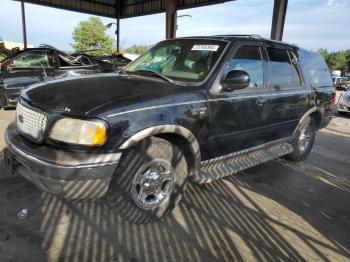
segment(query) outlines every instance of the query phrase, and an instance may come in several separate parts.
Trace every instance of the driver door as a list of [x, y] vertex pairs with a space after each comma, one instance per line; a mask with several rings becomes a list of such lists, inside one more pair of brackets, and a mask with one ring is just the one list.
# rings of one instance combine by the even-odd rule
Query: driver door
[[[269, 137], [270, 105], [270, 93], [265, 79], [266, 63], [266, 55], [265, 51], [259, 43], [248, 43], [240, 43], [234, 47], [231, 54], [222, 69], [216, 82], [208, 92], [209, 122], [210, 135], [205, 150], [204, 158], [208, 159], [217, 157], [228, 154], [262, 144], [268, 141]], [[250, 78], [250, 83], [246, 88], [237, 90], [225, 90], [222, 84], [228, 72], [233, 70], [242, 70], [249, 74]]]

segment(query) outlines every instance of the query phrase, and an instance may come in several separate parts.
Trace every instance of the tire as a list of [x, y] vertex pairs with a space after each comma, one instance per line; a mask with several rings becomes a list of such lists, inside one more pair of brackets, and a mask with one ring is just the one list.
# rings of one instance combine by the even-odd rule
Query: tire
[[338, 114], [341, 115], [346, 115], [347, 113], [346, 112], [338, 111]]
[[141, 142], [127, 151], [122, 157], [116, 172], [113, 177], [108, 191], [106, 197], [109, 204], [126, 219], [136, 224], [152, 223], [168, 215], [180, 201], [185, 190], [187, 182], [188, 170], [185, 158], [181, 151], [174, 145], [165, 140], [155, 137], [151, 137]]
[[[316, 124], [313, 118], [311, 117], [307, 117], [300, 126], [297, 132], [297, 135], [295, 139], [292, 144], [293, 148], [293, 152], [287, 155], [286, 154], [286, 159], [290, 160], [295, 162], [303, 160], [307, 158], [311, 151], [314, 143], [316, 132]], [[302, 140], [303, 138], [307, 140], [307, 142], [304, 141], [306, 140]]]

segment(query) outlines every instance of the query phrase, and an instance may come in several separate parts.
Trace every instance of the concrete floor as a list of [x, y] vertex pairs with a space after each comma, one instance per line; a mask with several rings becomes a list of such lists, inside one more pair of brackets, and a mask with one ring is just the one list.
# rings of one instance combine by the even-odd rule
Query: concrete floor
[[[101, 200], [82, 203], [73, 203], [38, 191], [32, 184], [17, 176], [10, 176], [4, 165], [2, 152], [0, 157], [0, 261], [175, 261], [272, 261], [276, 260], [305, 261], [350, 261], [350, 117], [335, 117], [327, 128], [318, 132], [315, 145], [312, 152], [306, 162], [292, 163], [280, 159], [264, 164], [223, 180], [200, 186], [189, 186], [182, 202], [169, 217], [155, 224], [143, 225], [134, 225], [126, 222]], [[0, 111], [0, 136], [3, 137], [4, 128], [14, 117], [14, 111]], [[15, 217], [21, 208], [28, 208], [31, 215], [25, 220], [19, 220]], [[0, 138], [0, 153], [4, 144]]]

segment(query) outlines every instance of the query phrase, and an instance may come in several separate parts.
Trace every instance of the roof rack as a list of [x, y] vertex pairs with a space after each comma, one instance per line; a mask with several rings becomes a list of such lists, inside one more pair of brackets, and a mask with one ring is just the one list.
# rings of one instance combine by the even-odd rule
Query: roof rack
[[240, 37], [251, 38], [258, 39], [262, 39], [264, 38], [257, 34], [226, 34], [228, 35], [224, 34], [226, 35], [215, 35], [213, 36], [224, 37]]
[[218, 36], [230, 38], [228, 37], [243, 37], [255, 39], [259, 39], [271, 42], [283, 44], [297, 47], [297, 45], [292, 43], [288, 43], [280, 41], [267, 38], [265, 38], [257, 34], [243, 35], [239, 35], [232, 34], [228, 35], [216, 35]]

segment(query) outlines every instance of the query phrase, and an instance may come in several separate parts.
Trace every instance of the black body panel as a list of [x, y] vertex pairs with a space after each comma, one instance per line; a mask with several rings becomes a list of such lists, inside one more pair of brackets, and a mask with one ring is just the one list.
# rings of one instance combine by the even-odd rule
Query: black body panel
[[[224, 39], [229, 42], [217, 64], [204, 81], [196, 84], [189, 84], [178, 82], [170, 83], [156, 77], [115, 74], [93, 74], [88, 76], [72, 77], [36, 84], [22, 91], [21, 96], [22, 102], [30, 107], [37, 108], [44, 112], [48, 118], [48, 125], [45, 140], [36, 146], [50, 147], [71, 152], [107, 153], [114, 152], [120, 152], [120, 146], [133, 136], [146, 129], [158, 126], [182, 126], [192, 133], [196, 140], [188, 143], [198, 143], [200, 147], [201, 160], [206, 160], [283, 138], [292, 136], [303, 117], [311, 114], [325, 124], [331, 113], [333, 91], [332, 87], [313, 88], [301, 65], [302, 82], [299, 86], [281, 90], [270, 86], [270, 60], [266, 48], [271, 47], [286, 50], [297, 53], [300, 49], [291, 45], [273, 42], [268, 40], [245, 37], [218, 36], [208, 39]], [[64, 117], [87, 119], [104, 119], [109, 125], [107, 140], [104, 145], [97, 147], [88, 147], [66, 144], [49, 139], [50, 130], [56, 121]], [[261, 53], [261, 62], [262, 78], [261, 88], [250, 87], [245, 89], [227, 91], [223, 89], [222, 84], [227, 72], [226, 67], [229, 58], [235, 54], [239, 47], [244, 45], [257, 46]], [[299, 68], [300, 58], [294, 62]], [[322, 126], [321, 122], [318, 127]]]

